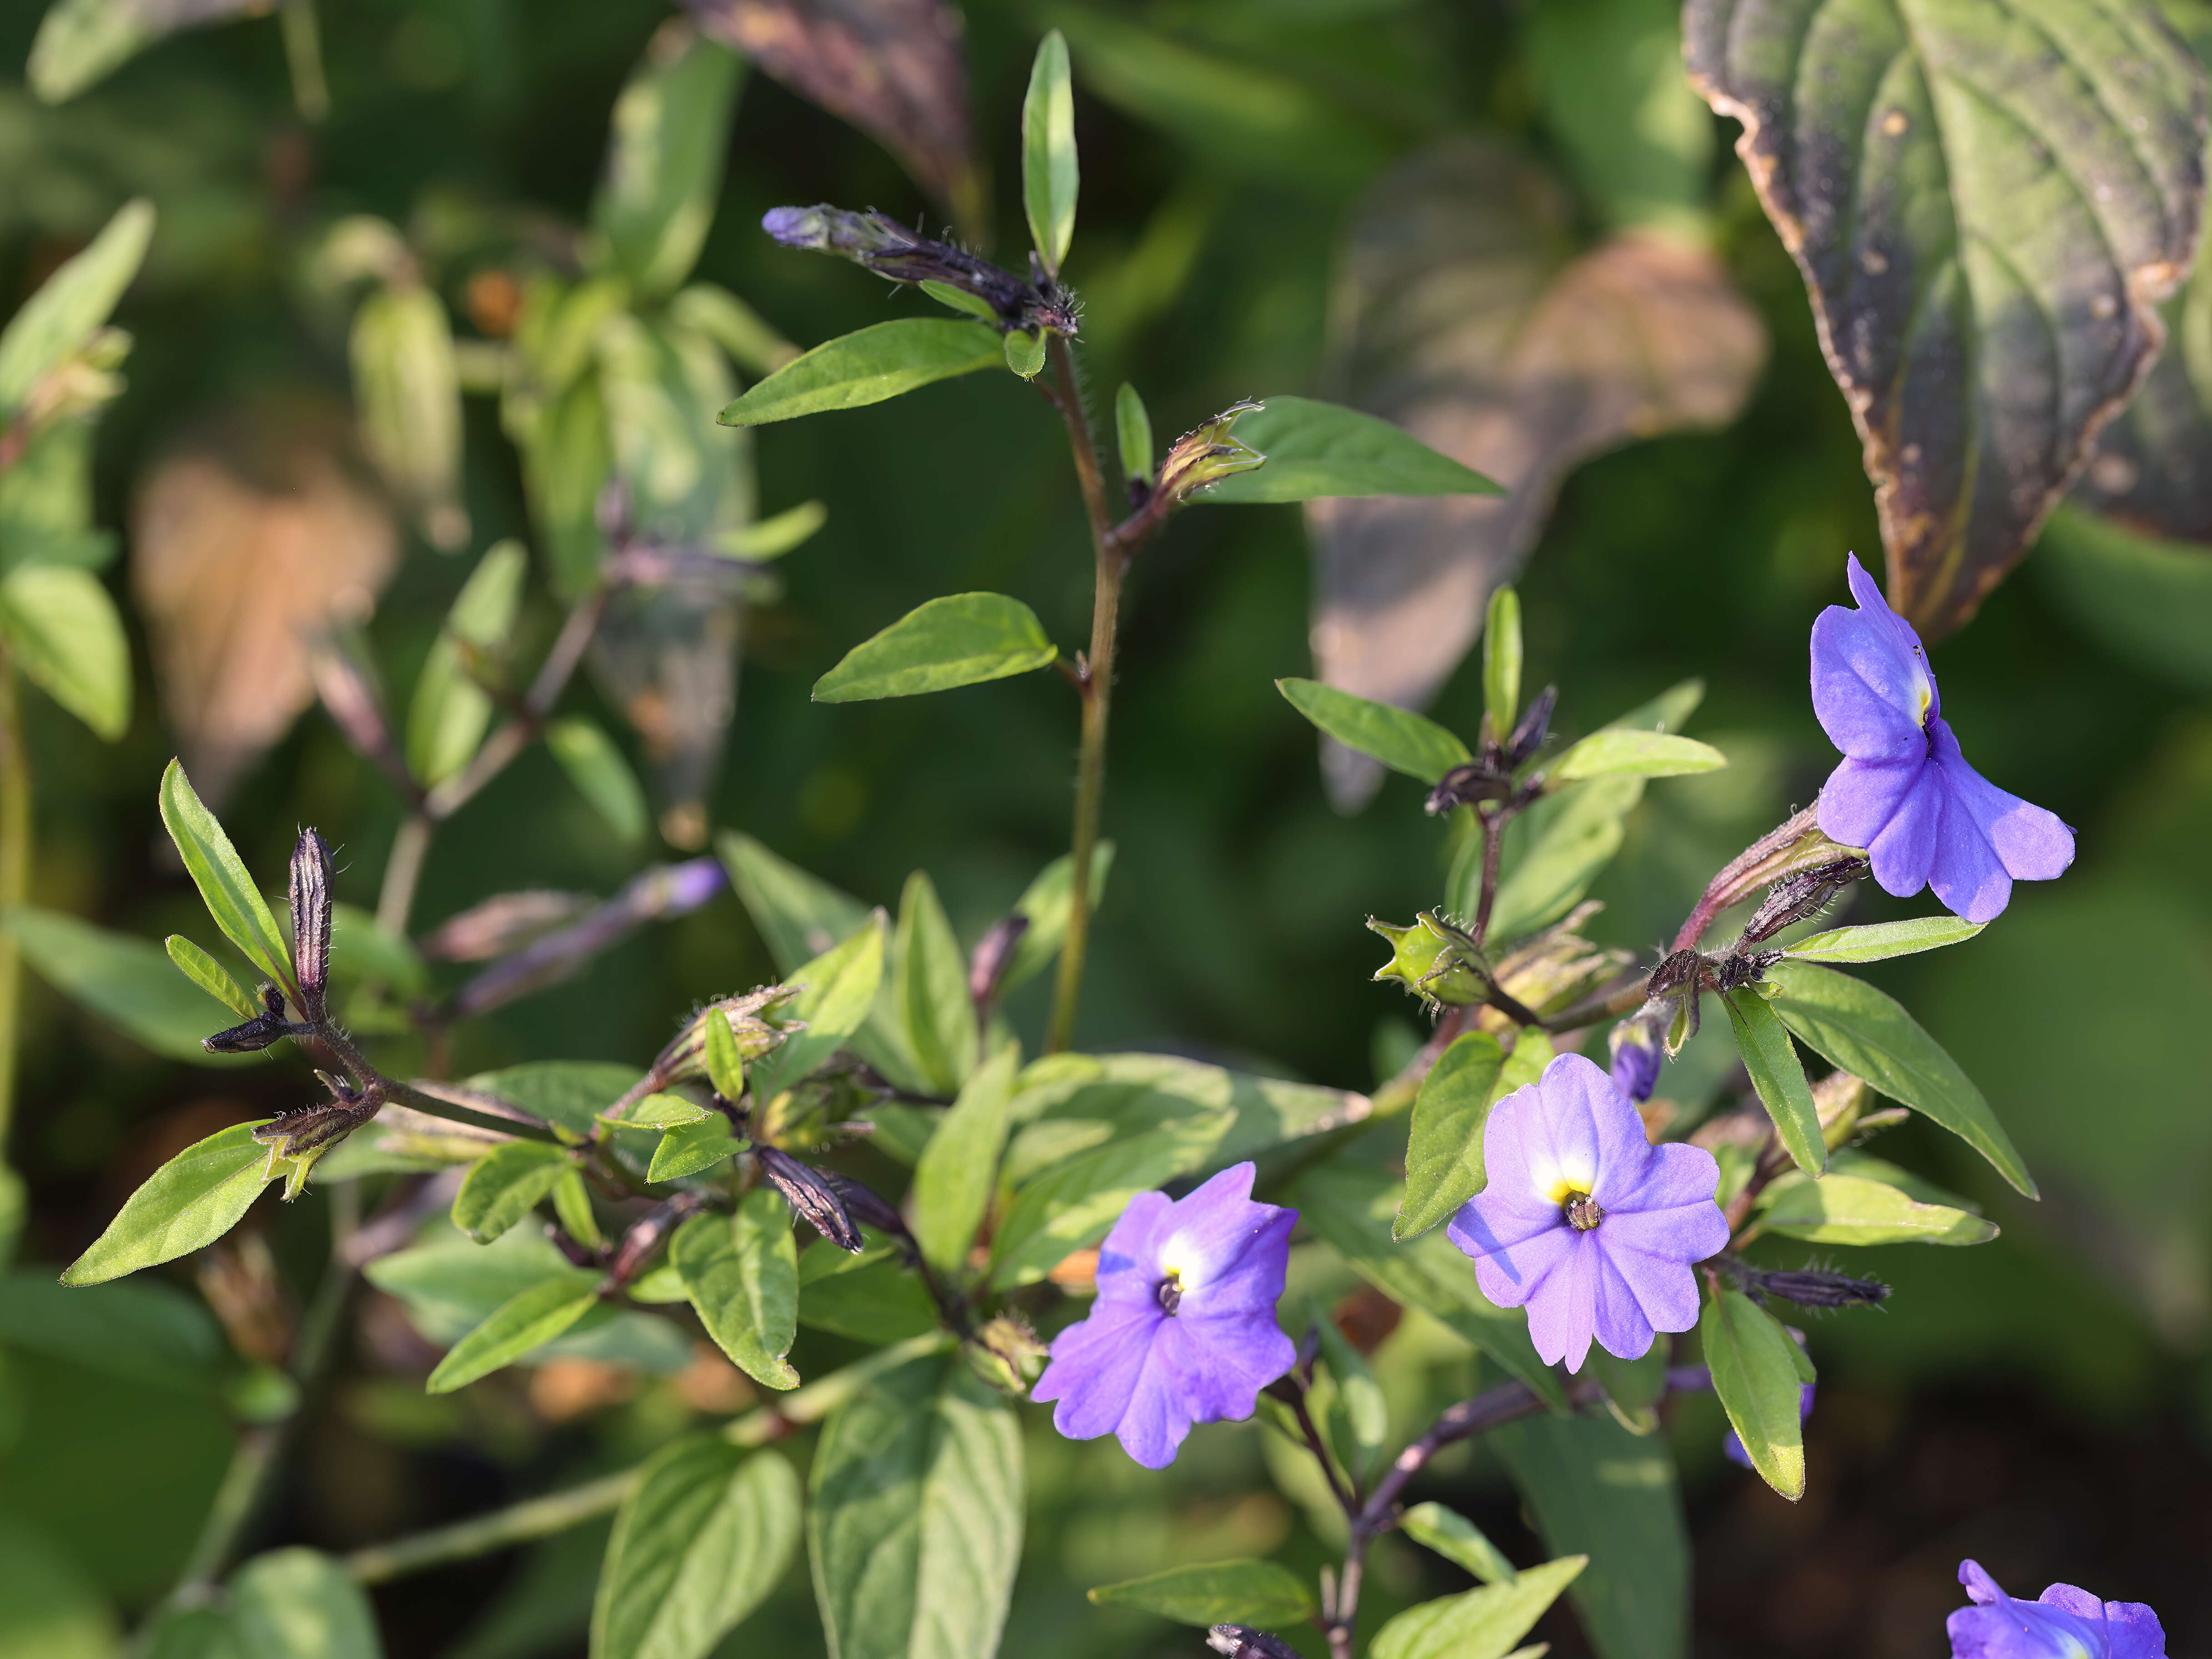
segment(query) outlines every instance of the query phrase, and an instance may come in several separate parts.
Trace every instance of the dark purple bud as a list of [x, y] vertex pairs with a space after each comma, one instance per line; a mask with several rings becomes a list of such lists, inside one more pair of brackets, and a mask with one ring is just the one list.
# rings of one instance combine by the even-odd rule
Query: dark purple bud
[[1782, 959], [1784, 952], [1778, 950], [1746, 951], [1737, 949], [1712, 963], [1711, 986], [1717, 991], [1723, 994], [1760, 981], [1766, 969]]
[[908, 1225], [897, 1209], [865, 1184], [838, 1173], [830, 1172], [825, 1176], [852, 1219], [892, 1237], [908, 1237]]
[[1253, 1628], [1224, 1623], [1210, 1627], [1206, 1638], [1208, 1648], [1229, 1659], [1299, 1659], [1297, 1650], [1273, 1637]]
[[1017, 912], [994, 923], [979, 940], [971, 956], [968, 983], [969, 996], [981, 1018], [996, 1001], [1000, 983], [1031, 923], [1029, 916]]
[[1027, 279], [992, 264], [957, 246], [927, 238], [886, 216], [821, 205], [773, 209], [763, 217], [763, 229], [781, 244], [848, 258], [885, 279], [910, 285], [933, 282], [980, 300], [1002, 330], [1045, 331], [1073, 337], [1079, 322], [1071, 297], [1065, 289], [1035, 269]]
[[1776, 1297], [1802, 1307], [1825, 1309], [1876, 1305], [1887, 1300], [1891, 1287], [1878, 1280], [1857, 1279], [1835, 1273], [1811, 1270], [1788, 1271], [1759, 1269], [1743, 1264], [1731, 1269], [1748, 1294]]
[[1519, 767], [1534, 756], [1547, 738], [1549, 723], [1557, 701], [1557, 687], [1550, 684], [1535, 698], [1510, 736], [1503, 745], [1502, 763], [1508, 770]]
[[1688, 988], [1693, 991], [1698, 984], [1707, 960], [1694, 948], [1675, 951], [1663, 959], [1653, 973], [1646, 987], [1647, 997], [1655, 1000]]
[[1814, 917], [1843, 887], [1868, 875], [1871, 866], [1863, 859], [1842, 859], [1785, 876], [1771, 886], [1743, 930], [1743, 941], [1750, 943], [1762, 942], [1790, 926]]
[[343, 1083], [320, 1073], [336, 1097], [329, 1102], [286, 1113], [252, 1131], [253, 1139], [273, 1148], [276, 1159], [304, 1159], [307, 1163], [374, 1117], [385, 1102], [380, 1088], [357, 1091]]
[[1264, 465], [1267, 456], [1232, 436], [1231, 428], [1242, 415], [1259, 410], [1265, 405], [1248, 399], [1237, 404], [1180, 436], [1159, 466], [1155, 494], [1171, 505], [1179, 504], [1224, 478]]
[[1656, 1011], [1648, 1004], [1645, 1010], [1615, 1026], [1610, 1038], [1612, 1080], [1631, 1101], [1640, 1104], [1651, 1097], [1665, 1057], [1662, 1041], [1663, 1029], [1673, 1010], [1662, 1004]]
[[559, 1224], [548, 1222], [544, 1229], [545, 1237], [573, 1266], [589, 1267], [598, 1266], [597, 1253], [571, 1236]]
[[1424, 810], [1431, 816], [1440, 816], [1458, 806], [1481, 801], [1504, 799], [1511, 792], [1511, 781], [1486, 760], [1475, 760], [1454, 768], [1441, 779], [1426, 799]]
[[806, 1220], [819, 1235], [841, 1249], [857, 1254], [863, 1249], [862, 1238], [841, 1196], [825, 1176], [772, 1146], [756, 1146], [755, 1153], [763, 1176], [783, 1195], [796, 1215]]
[[324, 998], [328, 978], [332, 913], [332, 864], [328, 845], [312, 826], [300, 832], [289, 872], [289, 904], [294, 937], [293, 958], [304, 1012], [311, 1021], [320, 1020], [324, 1012]]
[[211, 1053], [233, 1054], [257, 1052], [289, 1036], [296, 1035], [295, 1029], [284, 1017], [284, 994], [273, 985], [264, 985], [260, 994], [264, 1012], [248, 1021], [203, 1039], [203, 1046]]

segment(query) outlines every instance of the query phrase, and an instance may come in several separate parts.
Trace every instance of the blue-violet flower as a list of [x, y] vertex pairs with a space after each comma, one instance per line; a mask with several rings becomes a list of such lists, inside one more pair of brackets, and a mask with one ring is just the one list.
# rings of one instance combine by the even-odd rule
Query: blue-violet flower
[[1480, 1288], [1498, 1306], [1528, 1308], [1531, 1338], [1543, 1361], [1580, 1370], [1593, 1339], [1618, 1358], [1636, 1358], [1648, 1352], [1657, 1331], [1686, 1331], [1698, 1322], [1698, 1299], [1692, 1265], [1724, 1249], [1730, 1231], [1715, 1198], [1719, 1170], [1712, 1153], [1685, 1143], [1650, 1144], [1642, 1119], [1621, 1090], [1589, 1059], [1571, 1053], [1552, 1060], [1537, 1082], [1517, 1090], [1492, 1109], [1483, 1138], [1488, 1185], [1450, 1221], [1448, 1236], [1474, 1261]]
[[1295, 1346], [1275, 1322], [1297, 1211], [1249, 1200], [1255, 1166], [1248, 1161], [1220, 1171], [1181, 1200], [1152, 1191], [1133, 1198], [1100, 1248], [1097, 1300], [1090, 1314], [1054, 1339], [1049, 1364], [1031, 1392], [1034, 1400], [1058, 1402], [1054, 1425], [1066, 1437], [1087, 1440], [1113, 1431], [1135, 1462], [1155, 1469], [1169, 1464], [1194, 1423], [1249, 1417], [1259, 1390], [1291, 1368]]
[[1815, 620], [1811, 638], [1811, 689], [1816, 717], [1844, 757], [1821, 789], [1816, 814], [1821, 832], [1841, 845], [1867, 848], [1875, 880], [1893, 896], [1908, 896], [1929, 885], [1945, 905], [1969, 922], [1987, 923], [2005, 908], [2014, 879], [2053, 879], [2070, 864], [2075, 851], [2073, 831], [2053, 814], [1994, 787], [1966, 762], [1947, 720], [1923, 647], [1911, 626], [1893, 612], [1859, 561], [1851, 557], [1847, 575], [1857, 611], [1831, 605]]
[[1952, 1613], [1946, 1622], [1954, 1659], [2166, 1659], [2166, 1636], [2154, 1612], [2144, 1603], [2105, 1602], [2085, 1590], [2060, 1583], [2051, 1585], [2033, 1602], [2008, 1597], [1978, 1564], [1969, 1559], [1960, 1564], [1960, 1577], [1974, 1605]]

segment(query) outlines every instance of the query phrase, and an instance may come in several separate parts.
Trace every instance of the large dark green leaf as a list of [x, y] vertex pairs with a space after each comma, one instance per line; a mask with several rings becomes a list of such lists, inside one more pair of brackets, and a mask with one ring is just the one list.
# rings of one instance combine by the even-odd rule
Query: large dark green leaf
[[912, 1360], [871, 1379], [826, 1425], [811, 1471], [807, 1535], [817, 1595], [832, 1659], [990, 1659], [1003, 1628], [1020, 1546], [1024, 1501], [1019, 1430], [1012, 1406], [981, 1382], [958, 1357], [928, 1356]]
[[1487, 1033], [1470, 1032], [1455, 1040], [1437, 1059], [1422, 1084], [1413, 1109], [1406, 1157], [1406, 1194], [1392, 1227], [1393, 1238], [1402, 1242], [1443, 1223], [1484, 1188], [1484, 1134], [1489, 1113], [1498, 1096], [1499, 1076], [1506, 1057], [1497, 1039]]
[[854, 648], [813, 686], [815, 701], [839, 702], [918, 695], [1006, 678], [1050, 665], [1058, 653], [1031, 608], [1005, 595], [974, 592], [932, 599]]
[[756, 384], [721, 412], [721, 421], [729, 425], [751, 426], [879, 403], [932, 383], [998, 365], [1004, 360], [999, 332], [982, 323], [940, 318], [908, 318], [878, 324], [817, 346]]
[[800, 1487], [788, 1462], [773, 1451], [749, 1452], [714, 1435], [696, 1435], [672, 1443], [648, 1462], [617, 1516], [592, 1612], [591, 1659], [700, 1659], [762, 1601], [781, 1577], [800, 1535]]
[[1203, 1627], [1226, 1622], [1271, 1629], [1303, 1623], [1315, 1616], [1315, 1604], [1305, 1582], [1276, 1563], [1249, 1558], [1169, 1569], [1144, 1577], [1091, 1589], [1087, 1594], [1092, 1603], [1144, 1610], [1183, 1624]]
[[1266, 465], [1224, 477], [1195, 499], [1219, 502], [1293, 502], [1332, 497], [1492, 495], [1504, 493], [1495, 482], [1432, 449], [1397, 425], [1341, 404], [1278, 395], [1241, 420], [1236, 437], [1267, 457]]
[[1875, 1091], [1915, 1109], [1966, 1140], [2021, 1192], [2034, 1198], [2038, 1189], [2021, 1158], [1980, 1091], [1947, 1053], [1894, 999], [1856, 978], [1809, 963], [1784, 961], [1767, 970], [1771, 1006], [1788, 1030], [1836, 1066], [1864, 1079]]
[[795, 1338], [799, 1294], [796, 1249], [788, 1206], [776, 1192], [763, 1186], [746, 1194], [733, 1215], [704, 1214], [687, 1220], [674, 1237], [668, 1254], [708, 1333], [740, 1369], [767, 1387], [788, 1390], [801, 1380], [786, 1358]]
[[1589, 1565], [1571, 1587], [1571, 1595], [1600, 1659], [1682, 1659], [1689, 1651], [1691, 1550], [1672, 1455], [1663, 1441], [1638, 1437], [1607, 1417], [1528, 1419], [1494, 1431], [1485, 1442], [1502, 1457], [1548, 1549], [1588, 1555]]
[[170, 1389], [207, 1390], [213, 1386], [228, 1351], [221, 1333], [200, 1301], [174, 1285], [153, 1278], [87, 1291], [58, 1284], [45, 1272], [21, 1271], [0, 1276], [0, 1345], [12, 1350], [47, 1354], [109, 1375]]
[[184, 1255], [221, 1237], [243, 1216], [270, 1177], [270, 1149], [252, 1137], [257, 1123], [237, 1123], [185, 1149], [160, 1167], [133, 1194], [94, 1243], [61, 1275], [64, 1284], [81, 1286], [95, 1285]]
[[2188, 273], [2204, 192], [2205, 96], [2202, 70], [2151, 4], [2051, 0], [1688, 0], [1683, 29], [1692, 78], [1716, 109], [1744, 123], [1738, 145], [1765, 206], [1806, 277], [1829, 361], [1861, 433], [1888, 550], [1890, 602], [1929, 635], [1963, 623], [2015, 561], [2084, 457], [2095, 430], [2131, 397], [2162, 342], [2155, 304]]

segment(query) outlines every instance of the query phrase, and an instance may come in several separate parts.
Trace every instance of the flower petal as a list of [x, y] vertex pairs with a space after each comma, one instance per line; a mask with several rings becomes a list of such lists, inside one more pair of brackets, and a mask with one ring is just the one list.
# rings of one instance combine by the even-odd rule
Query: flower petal
[[1904, 759], [1916, 752], [1922, 738], [1923, 688], [1933, 690], [1923, 665], [1910, 651], [1900, 651], [1892, 633], [1862, 613], [1831, 605], [1815, 620], [1811, 636], [1811, 691], [1815, 714], [1829, 738], [1848, 757], [1875, 761]]
[[1618, 1194], [1624, 1198], [1641, 1187], [1654, 1156], [1641, 1116], [1607, 1073], [1580, 1054], [1559, 1054], [1547, 1065], [1538, 1083], [1547, 1121], [1572, 1131], [1573, 1145], [1587, 1143], [1592, 1150], [1592, 1169], [1588, 1191], [1608, 1209]]
[[[1939, 900], [1961, 919], [1984, 925], [2002, 912], [2009, 902], [2012, 881], [1991, 846], [1948, 779], [1943, 783], [1935, 857], [1929, 870], [1929, 885]], [[1942, 778], [1942, 769], [1931, 767], [1931, 772]]]
[[1489, 1233], [1483, 1216], [1471, 1205], [1463, 1208], [1448, 1226], [1448, 1237], [1464, 1253], [1474, 1258], [1479, 1287], [1493, 1304], [1505, 1308], [1522, 1306], [1568, 1259], [1578, 1235], [1555, 1210], [1549, 1224], [1537, 1232], [1510, 1241], [1498, 1239]]
[[1161, 1274], [1157, 1263], [1154, 1237], [1159, 1224], [1172, 1206], [1164, 1193], [1146, 1191], [1133, 1197], [1102, 1243], [1097, 1275], [1098, 1303], [1149, 1307], [1154, 1305], [1155, 1286]]
[[1642, 1358], [1655, 1340], [1656, 1332], [1631, 1284], [1601, 1242], [1596, 1283], [1595, 1330], [1597, 1344], [1619, 1358], [1632, 1360]]
[[1924, 749], [1913, 758], [1897, 762], [1869, 762], [1847, 757], [1839, 763], [1821, 789], [1815, 808], [1820, 829], [1832, 840], [1851, 848], [1869, 848], [1893, 818], [1917, 783], [1926, 764]]
[[1923, 764], [1911, 787], [1902, 794], [1894, 815], [1867, 846], [1874, 877], [1882, 888], [1894, 896], [1911, 896], [1926, 886], [1936, 858], [1944, 789], [1939, 774]]
[[[1567, 1231], [1570, 1241], [1565, 1258], [1536, 1285], [1528, 1301], [1529, 1335], [1540, 1358], [1548, 1364], [1565, 1362], [1570, 1373], [1580, 1370], [1595, 1334], [1600, 1257], [1593, 1233]], [[1484, 1262], [1478, 1262], [1478, 1279], [1480, 1283]]]
[[2104, 1607], [2110, 1659], [2166, 1659], [2166, 1639], [2160, 1620], [2151, 1607], [2142, 1603], [2106, 1602]]
[[1141, 1310], [1095, 1306], [1088, 1317], [1060, 1333], [1052, 1344], [1052, 1359], [1031, 1391], [1032, 1400], [1059, 1402], [1054, 1419], [1056, 1429], [1069, 1438], [1090, 1439], [1114, 1430], [1125, 1415], [1152, 1350], [1155, 1328], [1166, 1320], [1155, 1304], [1148, 1315]]
[[1931, 729], [1931, 751], [1954, 793], [1979, 828], [2008, 874], [2015, 879], [2052, 879], [2071, 864], [2075, 851], [2074, 833], [2057, 816], [1993, 786], [1964, 759], [1948, 722], [1938, 722]]
[[[1729, 1232], [1721, 1220], [1716, 1244], [1706, 1232], [1684, 1249], [1682, 1224], [1689, 1219], [1688, 1212], [1671, 1212], [1608, 1218], [1598, 1230], [1601, 1253], [1636, 1299], [1644, 1318], [1657, 1330], [1676, 1332], [1690, 1329], [1697, 1323], [1699, 1311], [1696, 1277], [1690, 1264], [1725, 1247]], [[1717, 1207], [1708, 1206], [1715, 1220], [1721, 1219]], [[1672, 1218], [1674, 1224], [1669, 1229], [1662, 1218]]]
[[1716, 1220], [1720, 1215], [1716, 1199], [1719, 1179], [1718, 1163], [1711, 1151], [1683, 1142], [1668, 1142], [1650, 1149], [1653, 1155], [1638, 1187], [1603, 1199], [1608, 1219], [1616, 1215], [1697, 1206], [1711, 1211]]
[[1295, 1346], [1276, 1323], [1271, 1310], [1259, 1314], [1218, 1318], [1190, 1318], [1179, 1315], [1164, 1324], [1157, 1344], [1160, 1362], [1177, 1394], [1181, 1411], [1195, 1423], [1244, 1419], [1254, 1413], [1258, 1391], [1291, 1369], [1297, 1357]]
[[1192, 1425], [1175, 1380], [1156, 1343], [1146, 1349], [1146, 1357], [1124, 1412], [1114, 1430], [1118, 1439], [1133, 1460], [1147, 1468], [1158, 1469], [1170, 1463]]

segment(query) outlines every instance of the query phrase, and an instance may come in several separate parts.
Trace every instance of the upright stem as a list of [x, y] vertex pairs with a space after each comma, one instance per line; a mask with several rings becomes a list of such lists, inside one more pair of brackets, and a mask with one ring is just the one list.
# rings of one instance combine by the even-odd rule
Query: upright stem
[[1101, 818], [1118, 615], [1128, 554], [1113, 543], [1104, 482], [1095, 441], [1081, 400], [1072, 352], [1064, 337], [1052, 336], [1048, 347], [1058, 394], [1055, 399], [1063, 417], [1091, 529], [1095, 563], [1094, 609], [1091, 641], [1081, 684], [1084, 700], [1077, 793], [1072, 842], [1073, 882], [1069, 919], [1059, 967], [1046, 1047], [1048, 1053], [1066, 1048], [1072, 1039], [1088, 943], [1092, 862]]
[[[0, 914], [28, 900], [33, 840], [32, 775], [21, 723], [17, 680], [12, 662], [0, 652]], [[0, 1149], [3, 1149], [11, 1116], [16, 1082], [21, 967], [20, 949], [12, 932], [0, 932]]]

